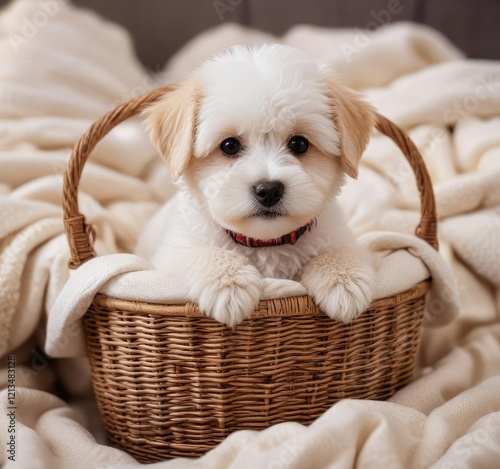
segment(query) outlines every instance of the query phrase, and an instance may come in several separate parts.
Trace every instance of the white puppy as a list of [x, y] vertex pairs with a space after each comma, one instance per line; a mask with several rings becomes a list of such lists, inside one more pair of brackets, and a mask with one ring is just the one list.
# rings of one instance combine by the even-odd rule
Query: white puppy
[[376, 114], [356, 93], [336, 82], [331, 72], [295, 49], [277, 44], [252, 48], [236, 46], [206, 62], [184, 82], [146, 109], [144, 113], [152, 141], [169, 166], [173, 179], [178, 181], [179, 191], [161, 212], [165, 220], [163, 232], [157, 234], [159, 243], [151, 261], [157, 268], [175, 273], [188, 285], [190, 296], [206, 314], [232, 327], [249, 316], [259, 302], [264, 277], [295, 279], [300, 281], [323, 311], [333, 319], [350, 322], [370, 305], [374, 275], [371, 265], [347, 228], [335, 199], [346, 174], [355, 178], [360, 157], [369, 139]]

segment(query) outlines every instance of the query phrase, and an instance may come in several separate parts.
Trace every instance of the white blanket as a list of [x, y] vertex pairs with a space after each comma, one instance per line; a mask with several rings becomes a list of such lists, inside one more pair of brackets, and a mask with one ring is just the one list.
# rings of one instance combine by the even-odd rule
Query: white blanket
[[[419, 358], [419, 378], [386, 402], [344, 401], [334, 406], [309, 428], [290, 422], [259, 432], [237, 432], [199, 461], [172, 461], [154, 465], [161, 468], [330, 467], [497, 467], [500, 456], [500, 258], [500, 63], [466, 60], [440, 34], [423, 27], [401, 24], [385, 27], [355, 54], [347, 56], [341, 51], [355, 42], [358, 32], [296, 27], [281, 39], [227, 25], [192, 41], [168, 63], [166, 79], [171, 81], [219, 49], [234, 43], [279, 40], [302, 48], [311, 55], [334, 64], [347, 83], [363, 90], [383, 114], [405, 127], [421, 149], [434, 181], [440, 222], [440, 250], [458, 279], [460, 302], [459, 319], [444, 327], [426, 330]], [[160, 84], [163, 78], [148, 75], [134, 57], [128, 35], [123, 30], [88, 13], [61, 5], [56, 15], [27, 40], [22, 29], [42, 8], [36, 0], [18, 0], [0, 16], [0, 354], [17, 356], [17, 446], [16, 463], [7, 459], [8, 453], [0, 452], [0, 462], [7, 467], [68, 468], [139, 467], [128, 454], [104, 445], [93, 405], [85, 359], [48, 359], [42, 352], [46, 337], [47, 315], [67, 279], [67, 245], [63, 232], [60, 206], [62, 173], [72, 145], [91, 122], [115, 104]], [[132, 251], [140, 229], [172, 191], [164, 164], [158, 158], [137, 121], [130, 121], [116, 129], [98, 147], [84, 170], [79, 207], [98, 231], [97, 252], [104, 255]], [[341, 195], [353, 229], [369, 238], [375, 230], [412, 234], [418, 220], [418, 200], [413, 175], [397, 149], [387, 139], [375, 135], [364, 157], [359, 181], [349, 185]], [[430, 304], [434, 316], [454, 300], [444, 288], [441, 297]], [[7, 429], [7, 400], [5, 390], [1, 393], [0, 426]], [[77, 327], [63, 335], [65, 343], [79, 342]], [[68, 404], [56, 397], [59, 389], [64, 389]], [[7, 432], [0, 432], [0, 445], [5, 449]], [[6, 387], [7, 370], [2, 370], [2, 387]]]

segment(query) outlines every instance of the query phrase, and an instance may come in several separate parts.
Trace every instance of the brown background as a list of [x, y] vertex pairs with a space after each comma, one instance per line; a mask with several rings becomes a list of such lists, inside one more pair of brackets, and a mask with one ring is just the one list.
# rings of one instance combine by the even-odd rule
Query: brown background
[[[225, 13], [223, 22], [236, 22], [281, 35], [293, 24], [304, 23], [334, 27], [364, 27], [373, 19], [371, 11], [387, 10], [389, 4], [400, 1], [402, 12], [393, 16], [391, 21], [413, 21], [429, 25], [441, 31], [470, 57], [500, 59], [500, 0], [214, 0], [73, 0], [75, 4], [93, 9], [108, 18], [123, 25], [132, 32], [138, 55], [145, 64], [154, 69], [164, 64], [166, 59], [197, 33], [222, 23], [213, 4], [226, 5], [233, 10]], [[5, 4], [8, 0], [0, 0], [0, 4]]]

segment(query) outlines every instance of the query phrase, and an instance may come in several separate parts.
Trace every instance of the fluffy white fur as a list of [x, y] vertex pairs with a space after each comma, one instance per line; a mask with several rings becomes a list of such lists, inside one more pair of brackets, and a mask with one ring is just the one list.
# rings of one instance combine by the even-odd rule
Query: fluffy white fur
[[[336, 82], [329, 70], [320, 66], [295, 49], [279, 45], [266, 45], [258, 48], [234, 47], [206, 62], [184, 82], [178, 85], [144, 112], [152, 140], [170, 167], [172, 176], [178, 181], [179, 191], [156, 216], [151, 225], [156, 227], [158, 216], [164, 219], [163, 231], [156, 234], [158, 245], [152, 257], [155, 266], [184, 278], [191, 297], [205, 313], [221, 322], [234, 326], [250, 315], [259, 301], [263, 277], [289, 278], [301, 281], [318, 304], [332, 318], [347, 322], [356, 318], [370, 304], [373, 281], [373, 270], [367, 256], [356, 244], [345, 224], [335, 198], [343, 182], [345, 173], [356, 178], [358, 162], [370, 136], [375, 119], [373, 110], [352, 91]], [[253, 248], [236, 244], [224, 230], [228, 229], [249, 237], [265, 240], [280, 237], [308, 223], [315, 217], [318, 225], [303, 235], [295, 245]], [[272, 210], [279, 213], [273, 218], [262, 216], [253, 188], [256, 183], [270, 180], [283, 182], [285, 188], [282, 198]], [[241, 142], [242, 150], [236, 157], [227, 157], [220, 149], [221, 141], [233, 136]], [[310, 146], [306, 153], [297, 156], [288, 147], [289, 138], [299, 135], [307, 138]], [[152, 241], [147, 227], [143, 238]]]

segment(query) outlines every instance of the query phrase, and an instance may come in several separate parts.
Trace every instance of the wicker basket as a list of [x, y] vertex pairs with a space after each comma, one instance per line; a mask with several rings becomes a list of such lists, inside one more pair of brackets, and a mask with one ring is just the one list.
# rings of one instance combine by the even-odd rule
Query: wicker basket
[[[175, 457], [196, 457], [213, 448], [232, 432], [241, 429], [262, 429], [279, 422], [292, 421], [308, 424], [339, 400], [345, 398], [386, 399], [412, 379], [415, 358], [421, 336], [425, 294], [430, 284], [427, 280], [400, 294], [376, 301], [353, 323], [346, 325], [333, 321], [323, 314], [309, 296], [262, 301], [253, 315], [233, 330], [201, 314], [195, 304], [163, 305], [121, 300], [100, 295], [96, 296], [84, 319], [94, 390], [108, 436], [115, 444], [144, 463]], [[114, 126], [138, 112], [172, 87], [164, 87], [120, 105], [93, 124], [75, 147], [65, 174], [63, 200], [66, 230], [71, 250], [70, 267], [74, 269], [96, 255], [92, 246], [94, 232], [79, 212], [77, 194], [83, 166], [93, 148]], [[437, 248], [434, 197], [430, 179], [420, 154], [411, 140], [396, 125], [378, 115], [377, 129], [395, 141], [413, 168], [421, 197], [421, 221], [416, 234]]]

